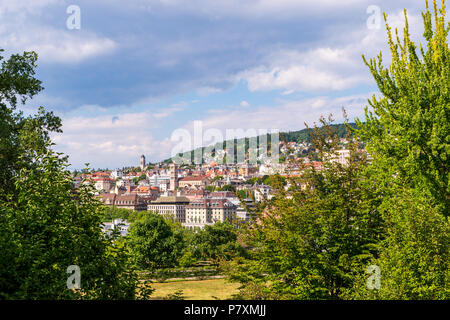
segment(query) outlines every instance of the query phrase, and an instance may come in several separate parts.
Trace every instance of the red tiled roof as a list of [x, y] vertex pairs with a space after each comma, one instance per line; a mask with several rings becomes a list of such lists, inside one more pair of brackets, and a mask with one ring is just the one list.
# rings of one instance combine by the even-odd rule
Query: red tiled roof
[[199, 181], [203, 180], [207, 178], [206, 176], [190, 176], [180, 179], [180, 181]]

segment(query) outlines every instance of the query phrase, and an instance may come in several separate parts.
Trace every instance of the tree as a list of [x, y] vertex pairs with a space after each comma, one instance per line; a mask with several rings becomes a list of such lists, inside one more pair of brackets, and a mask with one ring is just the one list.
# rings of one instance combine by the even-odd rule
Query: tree
[[161, 215], [150, 212], [146, 212], [142, 217], [135, 221], [130, 228], [129, 237], [127, 241], [130, 247], [133, 258], [137, 267], [143, 269], [150, 269], [174, 267], [182, 254], [184, 243], [180, 233], [174, 233], [171, 227]]
[[357, 120], [359, 129], [354, 131], [367, 145], [367, 149], [373, 156], [372, 170], [378, 191], [384, 199], [379, 208], [386, 225], [386, 237], [379, 245], [379, 253], [372, 263], [380, 266], [382, 277], [381, 289], [376, 292], [367, 291], [361, 281], [355, 289], [356, 295], [362, 297], [389, 299], [448, 299], [450, 295], [450, 271], [449, 176], [449, 167], [450, 97], [449, 93], [450, 73], [450, 53], [447, 41], [450, 25], [446, 23], [445, 0], [440, 10], [433, 0], [434, 15], [430, 12], [427, 1], [423, 17], [425, 32], [426, 48], [420, 46], [420, 52], [410, 38], [406, 10], [403, 42], [399, 37], [396, 29], [394, 38], [390, 26], [386, 23], [392, 62], [388, 68], [383, 68], [381, 52], [377, 59], [365, 60], [383, 96], [369, 100], [370, 109], [366, 108], [365, 124]]
[[[51, 112], [46, 112], [41, 106], [36, 115], [25, 117], [22, 112], [16, 111], [18, 105], [23, 104], [44, 89], [40, 81], [34, 77], [37, 58], [37, 54], [33, 52], [26, 52], [22, 55], [13, 55], [7, 60], [2, 62], [0, 70], [0, 197], [3, 201], [8, 193], [14, 195], [14, 177], [23, 168], [31, 168], [34, 164], [34, 156], [45, 151], [50, 140], [49, 132], [61, 132], [61, 120]], [[0, 48], [0, 61], [3, 60], [2, 51]]]
[[219, 222], [213, 225], [206, 225], [204, 230], [201, 230], [196, 233], [193, 240], [193, 247], [192, 251], [195, 257], [199, 259], [211, 259], [216, 260], [223, 259], [227, 260], [237, 255], [244, 255], [244, 248], [238, 243], [236, 230], [229, 222]]
[[235, 192], [236, 190], [235, 186], [234, 186], [230, 184], [226, 185], [224, 185], [224, 186], [217, 189], [220, 191], [228, 191]]
[[[137, 277], [132, 268], [125, 250], [117, 241], [118, 233], [107, 236], [101, 231], [101, 203], [94, 198], [92, 187], [82, 185], [78, 191], [74, 191], [70, 172], [64, 169], [67, 165], [64, 159], [48, 150], [45, 155], [38, 154], [32, 168], [22, 168], [15, 179], [15, 196], [8, 195], [9, 201], [0, 203], [0, 227], [3, 231], [0, 243], [2, 255], [0, 259], [1, 286], [0, 297], [8, 299], [134, 299], [137, 287]], [[78, 265], [81, 271], [81, 290], [70, 290], [65, 286], [68, 275], [65, 270], [71, 265]]]
[[[132, 220], [134, 217], [133, 210], [121, 208], [119, 208], [112, 206], [108, 206], [104, 205], [103, 210], [102, 220], [106, 222], [107, 221], [111, 221], [118, 218], [124, 220]], [[131, 215], [131, 219], [129, 219], [130, 217]]]
[[[24, 117], [22, 112], [15, 111], [19, 104], [24, 103], [42, 90], [41, 82], [34, 77], [37, 58], [37, 54], [33, 52], [26, 52], [22, 55], [12, 55], [8, 60], [3, 62], [0, 69], [0, 253], [0, 299], [136, 299], [137, 277], [130, 264], [126, 250], [117, 239], [117, 232], [108, 237], [101, 231], [101, 203], [94, 198], [92, 188], [83, 184], [77, 191], [73, 188], [74, 182], [67, 168], [67, 158], [55, 153], [51, 150], [52, 144], [49, 136], [50, 132], [60, 132], [61, 120], [51, 112], [47, 112], [41, 107], [36, 115]], [[77, 290], [67, 289], [67, 268], [72, 265], [79, 265], [81, 273], [81, 288]], [[138, 291], [138, 297], [145, 298], [150, 290]]]
[[[365, 111], [365, 123], [357, 119], [359, 129], [355, 131], [361, 139], [367, 143], [367, 149], [372, 155], [386, 186], [405, 186], [419, 190], [429, 197], [444, 215], [449, 215], [449, 164], [450, 142], [449, 138], [450, 126], [450, 53], [447, 40], [450, 25], [445, 23], [445, 1], [442, 0], [442, 7], [439, 11], [434, 0], [434, 22], [428, 7], [423, 15], [426, 45], [426, 50], [420, 45], [420, 53], [410, 38], [407, 16], [405, 11], [405, 24], [403, 40], [401, 42], [397, 29], [395, 41], [390, 26], [386, 23], [389, 45], [392, 57], [392, 64], [387, 68], [383, 67], [382, 54], [369, 62], [363, 57], [375, 80], [382, 95], [378, 100], [374, 95]], [[435, 25], [434, 31], [432, 25], [433, 21]]]

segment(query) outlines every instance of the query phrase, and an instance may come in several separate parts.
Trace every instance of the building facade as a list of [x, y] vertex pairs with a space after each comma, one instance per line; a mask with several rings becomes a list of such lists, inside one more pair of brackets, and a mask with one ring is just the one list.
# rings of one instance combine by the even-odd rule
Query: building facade
[[186, 206], [186, 220], [183, 226], [190, 229], [203, 229], [207, 225], [212, 225], [218, 222], [231, 221], [235, 217], [236, 211], [236, 206], [229, 201], [225, 199], [213, 199], [203, 198], [205, 199], [193, 200], [190, 204]]
[[186, 219], [186, 207], [189, 203], [189, 199], [185, 197], [175, 196], [163, 196], [154, 201], [147, 205], [147, 210], [160, 214], [173, 217], [177, 222], [184, 223]]

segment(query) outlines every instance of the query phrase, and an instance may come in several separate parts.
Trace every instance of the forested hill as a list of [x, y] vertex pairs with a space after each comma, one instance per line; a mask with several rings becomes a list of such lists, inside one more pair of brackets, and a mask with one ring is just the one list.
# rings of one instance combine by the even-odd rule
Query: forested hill
[[[280, 133], [280, 141], [301, 143], [304, 142], [311, 143], [311, 134], [310, 130], [315, 130], [314, 128], [310, 129], [306, 128], [301, 130], [295, 131], [284, 132]], [[336, 130], [339, 137], [343, 138], [347, 134], [347, 130], [345, 124], [334, 124], [330, 126]], [[249, 138], [251, 137], [246, 137], [246, 138], [235, 139], [234, 143], [237, 148], [238, 145], [242, 145], [242, 141], [245, 139], [245, 148], [247, 153], [249, 146]], [[187, 156], [190, 152], [193, 158], [194, 152], [199, 149], [195, 149], [185, 153]], [[223, 149], [227, 148], [226, 147], [227, 141], [222, 141]], [[356, 123], [350, 123], [350, 127], [356, 128]], [[171, 162], [171, 158], [162, 161], [166, 163]], [[268, 135], [269, 146], [270, 144], [270, 135]], [[260, 142], [259, 138], [264, 136], [262, 135], [257, 137]], [[202, 148], [202, 154], [205, 149], [205, 147]], [[220, 142], [216, 145], [219, 146]], [[229, 139], [228, 142], [232, 142]]]
[[[311, 134], [309, 129], [306, 128], [298, 131], [286, 132], [280, 134], [286, 139], [286, 142], [295, 142], [299, 143], [306, 142], [311, 142]], [[336, 125], [331, 125], [331, 127], [335, 128], [339, 137], [342, 138], [347, 134], [347, 130], [345, 124], [334, 124]], [[356, 124], [354, 123], [350, 123], [350, 127], [356, 128]]]

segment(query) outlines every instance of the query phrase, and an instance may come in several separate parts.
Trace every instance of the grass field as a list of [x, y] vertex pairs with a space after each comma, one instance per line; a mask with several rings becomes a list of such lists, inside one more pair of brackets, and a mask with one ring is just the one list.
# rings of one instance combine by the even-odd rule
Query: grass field
[[172, 294], [179, 290], [183, 290], [183, 295], [186, 300], [214, 300], [216, 296], [219, 300], [230, 299], [232, 295], [238, 293], [239, 284], [235, 283], [230, 283], [223, 279], [211, 279], [209, 280], [201, 280], [175, 281], [160, 283], [152, 283], [151, 285], [155, 290], [152, 295], [152, 299], [158, 300], [163, 298], [170, 294]]

